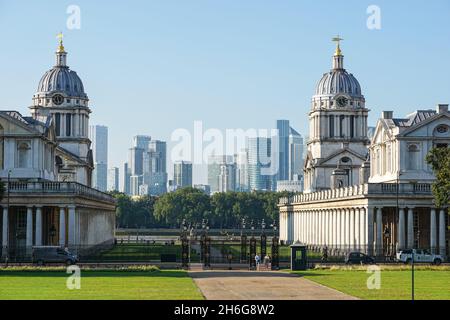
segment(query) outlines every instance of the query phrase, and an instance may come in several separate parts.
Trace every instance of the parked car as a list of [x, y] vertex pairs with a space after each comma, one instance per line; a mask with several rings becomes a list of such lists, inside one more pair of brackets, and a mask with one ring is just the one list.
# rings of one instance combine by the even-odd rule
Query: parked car
[[444, 260], [442, 256], [441, 255], [429, 253], [427, 250], [415, 249], [410, 249], [408, 250], [404, 250], [400, 251], [396, 254], [396, 258], [398, 262], [404, 262], [402, 263], [408, 264], [412, 262], [413, 253], [414, 251], [414, 262], [417, 263], [431, 263], [436, 265], [440, 265]]
[[33, 254], [32, 252], [33, 261], [39, 265], [43, 265], [46, 263], [64, 263], [67, 265], [72, 265], [77, 263], [78, 259], [76, 255], [74, 255], [67, 250], [57, 246], [37, 246], [33, 248]]
[[350, 265], [351, 264], [374, 264], [375, 262], [374, 258], [371, 257], [361, 252], [351, 252], [346, 256], [345, 261], [345, 263]]

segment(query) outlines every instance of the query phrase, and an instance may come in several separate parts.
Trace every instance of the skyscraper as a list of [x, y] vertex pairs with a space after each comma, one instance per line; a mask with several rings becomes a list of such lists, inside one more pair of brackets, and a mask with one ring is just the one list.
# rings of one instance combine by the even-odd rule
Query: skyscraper
[[108, 169], [108, 181], [107, 190], [110, 191], [119, 191], [119, 168], [115, 167]]
[[139, 148], [145, 150], [147, 150], [150, 142], [151, 140], [151, 136], [143, 135], [137, 135], [133, 137], [133, 147]]
[[243, 150], [239, 152], [236, 156], [236, 191], [241, 191], [245, 192], [250, 190], [249, 183], [248, 160], [248, 149], [243, 149]]
[[[290, 129], [289, 120], [277, 120], [278, 140], [278, 169], [277, 180], [289, 180], [289, 141]], [[276, 152], [276, 150], [272, 150], [272, 152]]]
[[143, 183], [147, 186], [147, 190], [148, 194], [155, 195], [159, 195], [167, 192], [167, 183], [166, 160], [166, 142], [158, 140], [150, 140], [148, 146], [148, 150], [144, 152], [143, 156], [143, 160], [144, 166], [143, 171], [144, 179]]
[[129, 167], [128, 162], [125, 162], [123, 168], [122, 183], [123, 181], [123, 193], [129, 195], [131, 194], [130, 182], [131, 173]]
[[275, 159], [276, 155], [272, 157], [271, 150], [272, 143], [271, 138], [264, 137], [248, 138], [249, 154], [249, 162], [248, 166], [249, 176], [249, 182], [250, 190], [261, 190], [268, 191], [275, 190], [276, 186], [276, 180], [277, 174], [273, 163]]
[[108, 129], [106, 126], [98, 125], [91, 125], [89, 128], [89, 137], [92, 142], [94, 168], [92, 176], [93, 180], [93, 187], [101, 191], [106, 191], [107, 189], [108, 148]]
[[288, 180], [300, 180], [300, 178], [303, 174], [303, 159], [304, 161], [303, 155], [304, 151], [303, 150], [304, 145], [303, 138], [296, 130], [291, 127], [290, 126], [289, 143], [289, 157], [288, 155], [289, 163], [289, 171]]
[[191, 187], [192, 185], [192, 163], [187, 161], [178, 161], [174, 163], [174, 183], [176, 187]]
[[219, 176], [221, 173], [221, 166], [225, 164], [232, 164], [233, 162], [233, 158], [232, 156], [220, 155], [210, 155], [208, 158], [208, 184], [210, 187], [212, 193], [220, 191], [219, 190]]
[[143, 159], [144, 149], [135, 146], [129, 149], [129, 159], [128, 164], [131, 175], [142, 175], [143, 173]]
[[219, 185], [218, 183], [219, 190], [217, 191], [222, 192], [235, 191], [236, 187], [236, 165], [233, 163], [229, 164], [224, 164], [220, 165], [220, 173], [218, 177]]

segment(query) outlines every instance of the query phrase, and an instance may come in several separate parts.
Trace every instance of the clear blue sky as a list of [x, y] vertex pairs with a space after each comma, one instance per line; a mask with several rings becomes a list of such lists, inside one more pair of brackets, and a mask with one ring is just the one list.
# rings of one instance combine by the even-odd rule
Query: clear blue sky
[[[382, 110], [391, 109], [398, 115], [404, 115], [419, 108], [433, 108], [436, 103], [450, 103], [450, 0], [412, 1], [347, 0], [343, 1], [182, 0], [146, 1], [8, 1], [0, 0], [0, 32], [2, 43], [0, 54], [0, 109], [17, 109], [26, 114], [41, 75], [53, 65], [57, 31], [64, 31], [69, 66], [80, 74], [90, 99], [93, 112], [91, 123], [108, 125], [110, 132], [110, 166], [121, 166], [126, 159], [132, 136], [136, 134], [148, 134], [157, 139], [169, 140], [171, 132], [178, 127], [192, 130], [194, 120], [203, 120], [205, 128], [273, 128], [276, 119], [290, 119], [293, 127], [304, 134], [308, 130], [307, 115], [316, 82], [330, 69], [333, 50], [332, 36], [339, 34], [346, 40], [342, 44], [346, 68], [359, 79], [371, 113], [370, 125], [374, 125]], [[76, 3], [81, 9], [81, 30], [66, 30], [67, 6]], [[366, 8], [373, 3], [381, 8], [382, 30], [368, 30]], [[198, 175], [193, 182], [205, 182]]]

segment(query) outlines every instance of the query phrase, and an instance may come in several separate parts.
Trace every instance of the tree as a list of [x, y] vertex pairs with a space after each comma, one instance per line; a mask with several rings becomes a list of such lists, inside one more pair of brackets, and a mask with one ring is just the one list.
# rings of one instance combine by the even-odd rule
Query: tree
[[435, 205], [438, 207], [442, 207], [446, 206], [450, 204], [450, 148], [432, 148], [426, 157], [426, 162], [430, 165], [435, 175], [436, 179], [432, 186], [432, 190], [435, 200]]
[[154, 207], [154, 213], [156, 221], [167, 227], [179, 227], [184, 219], [190, 222], [199, 222], [210, 217], [210, 197], [200, 190], [189, 187], [176, 190], [175, 192], [167, 193], [158, 198]]

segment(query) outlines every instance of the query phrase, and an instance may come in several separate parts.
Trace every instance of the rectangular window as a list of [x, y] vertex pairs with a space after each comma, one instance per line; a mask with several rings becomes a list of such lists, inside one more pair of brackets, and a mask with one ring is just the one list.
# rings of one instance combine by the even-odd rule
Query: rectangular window
[[56, 136], [60, 136], [60, 133], [61, 117], [60, 113], [55, 113], [55, 128]]
[[341, 115], [340, 118], [339, 128], [340, 134], [339, 134], [342, 139], [344, 136], [344, 122], [345, 116], [343, 115]]
[[71, 114], [66, 114], [66, 136], [71, 136]]
[[334, 137], [334, 117], [335, 116], [331, 115], [329, 117], [329, 123], [330, 137]]
[[354, 127], [355, 121], [354, 121], [355, 119], [353, 115], [350, 118], [350, 137], [353, 138], [354, 138]]

